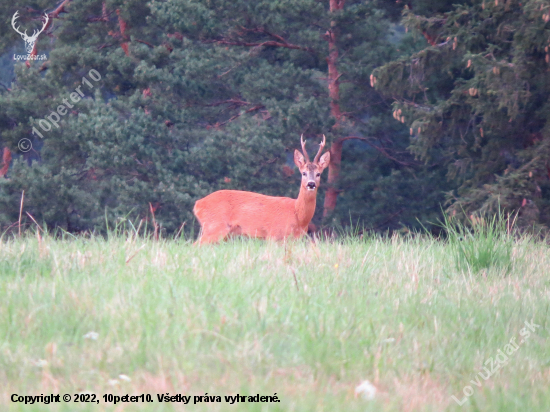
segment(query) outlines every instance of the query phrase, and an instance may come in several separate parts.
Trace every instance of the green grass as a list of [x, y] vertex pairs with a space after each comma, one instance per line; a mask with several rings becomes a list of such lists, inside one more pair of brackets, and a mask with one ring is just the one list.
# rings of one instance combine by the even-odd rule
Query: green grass
[[454, 257], [457, 270], [479, 272], [494, 267], [500, 269], [503, 274], [507, 273], [512, 264], [512, 253], [515, 241], [513, 231], [516, 219], [511, 216], [505, 217], [500, 212], [488, 218], [471, 216], [468, 225], [461, 221], [444, 214], [444, 220], [441, 225], [447, 235], [449, 248]]
[[[118, 235], [106, 240], [94, 237], [59, 240], [49, 237], [3, 238], [0, 245], [0, 411], [122, 411], [102, 400], [103, 394], [153, 394], [154, 403], [125, 404], [127, 411], [444, 411], [550, 411], [550, 358], [547, 321], [550, 298], [550, 255], [548, 246], [525, 239], [512, 242], [508, 266], [491, 265], [480, 273], [456, 267], [451, 244], [427, 238], [371, 238], [314, 244], [308, 241], [281, 243], [238, 240], [215, 246], [198, 248], [182, 240], [152, 240]], [[511, 355], [507, 364], [478, 388], [470, 383], [484, 363], [520, 333], [526, 319], [542, 326]], [[204, 403], [187, 406], [156, 402], [156, 393], [191, 395], [272, 395], [276, 392], [281, 403]], [[10, 402], [10, 395], [71, 394], [87, 391], [101, 398], [99, 405], [57, 404], [22, 405]], [[364, 379], [374, 383], [379, 390], [373, 401], [355, 397], [354, 390]], [[462, 389], [472, 385], [474, 393], [462, 407], [450, 398], [463, 399]], [[98, 339], [88, 338], [95, 331]]]

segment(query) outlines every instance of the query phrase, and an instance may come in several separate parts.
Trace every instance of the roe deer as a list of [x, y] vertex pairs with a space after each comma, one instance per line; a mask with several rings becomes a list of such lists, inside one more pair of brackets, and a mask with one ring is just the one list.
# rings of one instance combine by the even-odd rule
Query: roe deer
[[298, 238], [305, 234], [315, 211], [317, 190], [319, 186], [321, 173], [330, 163], [330, 151], [320, 157], [326, 141], [324, 134], [323, 140], [313, 162], [310, 162], [302, 135], [301, 142], [303, 154], [295, 149], [294, 156], [294, 162], [302, 174], [300, 190], [297, 200], [285, 197], [274, 197], [252, 192], [233, 190], [223, 190], [217, 191], [197, 201], [193, 210], [201, 226], [201, 234], [196, 244], [214, 243], [224, 239], [231, 235], [241, 235], [258, 238], [280, 240], [290, 236]]

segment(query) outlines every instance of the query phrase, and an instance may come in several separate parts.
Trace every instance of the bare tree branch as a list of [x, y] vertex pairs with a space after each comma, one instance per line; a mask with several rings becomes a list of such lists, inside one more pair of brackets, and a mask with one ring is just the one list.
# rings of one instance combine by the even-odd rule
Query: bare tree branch
[[48, 14], [49, 20], [46, 26], [45, 30], [53, 23], [53, 19], [58, 18], [60, 13], [65, 12], [65, 6], [72, 0], [63, 0], [58, 6], [58, 7]]
[[152, 44], [142, 40], [136, 39], [135, 40], [135, 41], [146, 45], [150, 47], [150, 48], [154, 48], [154, 44], [153, 46]]

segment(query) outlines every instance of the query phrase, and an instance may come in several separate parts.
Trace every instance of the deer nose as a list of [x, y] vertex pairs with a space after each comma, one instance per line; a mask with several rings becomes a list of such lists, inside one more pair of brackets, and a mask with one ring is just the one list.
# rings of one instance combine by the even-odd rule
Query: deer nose
[[316, 188], [316, 183], [313, 181], [309, 181], [307, 184], [307, 188], [312, 190]]

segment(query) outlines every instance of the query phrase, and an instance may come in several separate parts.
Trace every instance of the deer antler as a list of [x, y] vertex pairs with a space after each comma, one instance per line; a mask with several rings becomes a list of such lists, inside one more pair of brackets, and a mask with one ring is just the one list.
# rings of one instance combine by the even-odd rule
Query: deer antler
[[23, 34], [21, 31], [19, 31], [18, 27], [15, 26], [15, 23], [18, 17], [18, 11], [16, 11], [12, 18], [12, 26], [15, 31], [22, 36], [27, 36], [26, 34], [26, 30]]
[[313, 163], [318, 163], [319, 158], [324, 148], [326, 141], [325, 135], [323, 135], [323, 139], [321, 143], [320, 142], [320, 147], [318, 152], [315, 157]]
[[27, 29], [23, 34], [19, 29], [19, 27], [16, 27], [15, 23], [19, 16], [17, 10], [16, 12], [12, 18], [12, 26], [14, 30], [24, 38], [27, 38], [34, 39], [38, 37], [38, 35], [42, 33], [46, 27], [49, 21], [49, 17], [47, 13], [45, 13], [44, 18], [45, 16], [45, 21], [42, 28], [37, 32], [37, 30], [35, 29], [32, 36], [29, 37], [27, 34]]
[[[44, 18], [45, 16], [45, 20], [43, 26], [37, 33], [33, 33], [33, 38], [36, 37], [43, 32], [47, 25], [49, 21], [49, 17], [47, 13], [45, 13]], [[33, 31], [36, 32], [36, 30]]]
[[301, 144], [303, 153], [305, 158], [307, 162], [310, 162], [308, 154], [306, 150], [305, 143], [305, 141], [303, 139], [303, 133], [301, 136]]

